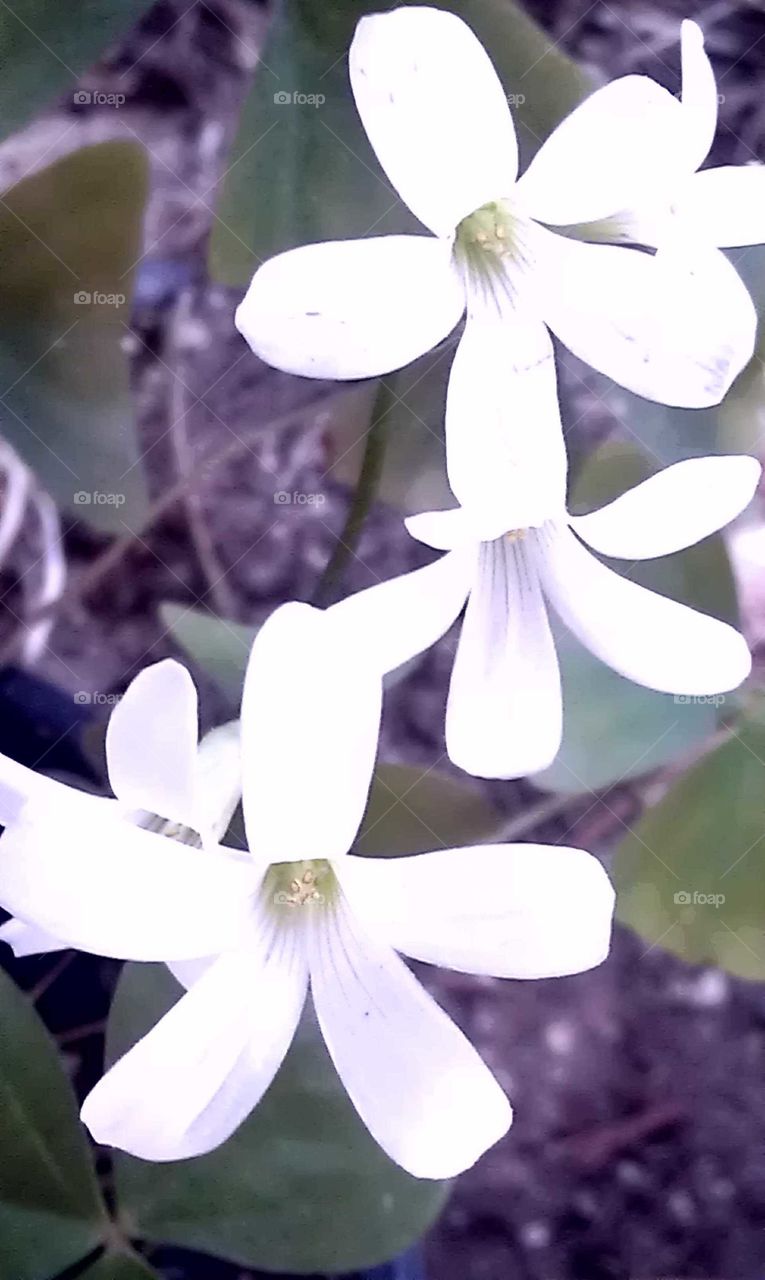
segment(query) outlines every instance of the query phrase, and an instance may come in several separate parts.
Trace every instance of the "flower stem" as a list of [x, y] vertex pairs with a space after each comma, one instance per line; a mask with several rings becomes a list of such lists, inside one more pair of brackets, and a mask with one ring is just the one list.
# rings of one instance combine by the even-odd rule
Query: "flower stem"
[[320, 607], [327, 607], [340, 598], [344, 573], [349, 557], [353, 554], [377, 490], [384, 462], [387, 443], [386, 420], [397, 399], [390, 387], [381, 379], [374, 403], [359, 479], [343, 527], [331, 556], [317, 586], [312, 603]]

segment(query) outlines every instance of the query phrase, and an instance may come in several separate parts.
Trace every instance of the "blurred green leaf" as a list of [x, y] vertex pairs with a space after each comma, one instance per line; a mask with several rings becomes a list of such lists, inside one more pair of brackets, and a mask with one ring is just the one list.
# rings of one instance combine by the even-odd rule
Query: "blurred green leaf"
[[501, 825], [501, 818], [476, 784], [453, 779], [434, 770], [396, 764], [380, 764], [376, 769], [364, 818], [354, 846], [354, 852], [370, 856], [397, 856], [485, 842], [491, 839]]
[[68, 89], [75, 95], [78, 77], [93, 64], [106, 47], [127, 32], [143, 11], [149, 8], [149, 0], [44, 0], [24, 0], [23, 5], [1, 5], [0, 14], [0, 138], [6, 137], [24, 124], [39, 111]]
[[622, 423], [630, 436], [638, 441], [658, 465], [666, 465], [688, 458], [712, 454], [745, 453], [761, 455], [765, 447], [765, 245], [727, 251], [727, 255], [737, 268], [752, 296], [759, 316], [757, 347], [751, 361], [739, 376], [720, 405], [701, 410], [679, 409], [646, 400], [611, 384], [605, 396], [606, 402]]
[[[301, 1273], [349, 1271], [383, 1261], [406, 1248], [427, 1230], [439, 1213], [447, 1193], [446, 1185], [412, 1178], [388, 1160], [366, 1130], [341, 1085], [311, 1015], [305, 1015], [282, 1067], [262, 1102], [232, 1138], [214, 1153], [192, 1160], [156, 1165], [115, 1153], [115, 1172], [121, 1223], [130, 1235], [200, 1250], [246, 1266]], [[108, 1054], [113, 1061], [150, 1028], [179, 997], [180, 989], [164, 965], [126, 965], [109, 1015]]]
[[202, 669], [206, 671], [232, 699], [238, 702], [241, 697], [245, 671], [250, 652], [258, 627], [222, 619], [198, 609], [191, 609], [172, 602], [165, 602], [160, 607], [160, 615], [176, 641]]
[[765, 879], [762, 864], [765, 823], [765, 722], [751, 717], [741, 724], [734, 735], [688, 771], [626, 837], [617, 848], [613, 870], [619, 919], [634, 928], [650, 946], [658, 945], [694, 963], [714, 963], [739, 976], [759, 980], [765, 979]]
[[158, 1273], [143, 1260], [136, 1255], [114, 1254], [105, 1254], [81, 1275], [77, 1280], [161, 1280]]
[[[571, 794], [598, 789], [665, 765], [705, 740], [716, 727], [719, 704], [714, 700], [685, 700], [634, 685], [593, 657], [562, 624], [554, 624], [564, 690], [564, 732], [560, 752], [551, 766], [532, 779], [539, 788]], [[674, 556], [632, 564], [612, 560], [609, 565], [644, 586], [730, 622], [737, 622], [735, 587], [722, 538], [718, 534]], [[569, 507], [575, 515], [597, 508], [652, 474], [655, 469], [635, 445], [621, 442], [606, 444], [592, 454], [576, 478]]]
[[[348, 80], [347, 53], [357, 19], [380, 7], [371, 0], [349, 0], [324, 7], [307, 0], [285, 0], [275, 18], [252, 89], [246, 101], [223, 189], [211, 243], [212, 272], [223, 283], [245, 285], [262, 259], [299, 244], [328, 239], [423, 231], [382, 173], [357, 116]], [[466, 0], [441, 6], [462, 16], [487, 46], [512, 102], [523, 150], [529, 157], [543, 138], [591, 89], [587, 78], [511, 0]], [[296, 92], [311, 100], [300, 103], [290, 99]]]
[[76, 1102], [57, 1050], [28, 998], [0, 970], [0, 1212], [0, 1275], [11, 1280], [48, 1280], [90, 1253], [105, 1237], [107, 1224], [88, 1143], [78, 1118]]
[[147, 506], [129, 392], [127, 359], [122, 348], [129, 318], [130, 272], [141, 251], [141, 225], [146, 189], [146, 166], [144, 150], [131, 142], [109, 142], [80, 150], [10, 189], [0, 207], [0, 274], [3, 284], [3, 304], [0, 314], [0, 430], [35, 471], [56, 499], [100, 528], [119, 531], [140, 526]]

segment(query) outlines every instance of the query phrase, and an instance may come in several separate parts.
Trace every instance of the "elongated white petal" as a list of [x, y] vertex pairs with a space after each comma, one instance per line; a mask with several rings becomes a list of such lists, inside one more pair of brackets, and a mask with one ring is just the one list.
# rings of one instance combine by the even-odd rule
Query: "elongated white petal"
[[731, 626], [646, 589], [606, 568], [579, 543], [571, 530], [560, 528], [547, 531], [545, 549], [539, 554], [539, 566], [545, 592], [567, 626], [591, 652], [628, 679], [657, 690], [693, 696], [707, 695], [736, 688], [751, 670], [751, 658], [743, 637]]
[[189, 960], [175, 960], [167, 963], [167, 967], [179, 983], [187, 989], [194, 985], [209, 969], [218, 960], [217, 955]]
[[293, 930], [280, 930], [259, 940], [258, 946], [219, 958], [150, 1032], [108, 1071], [84, 1102], [81, 1117], [96, 1140], [153, 1162], [183, 1159], [214, 1150], [234, 1132], [258, 1102], [276, 1074], [293, 1037], [306, 996], [307, 970]]
[[249, 849], [273, 862], [332, 857], [348, 852], [365, 808], [376, 753], [382, 700], [381, 673], [364, 648], [370, 642], [332, 610], [324, 612], [304, 604], [292, 603], [280, 607], [268, 620], [255, 639], [246, 676], [242, 703], [243, 805]]
[[110, 783], [117, 798], [129, 809], [142, 809], [171, 820], [193, 826], [194, 818], [198, 725], [197, 693], [189, 671], [175, 660], [167, 659], [145, 669], [137, 675], [111, 713], [106, 732], [106, 752]]
[[477, 577], [467, 606], [449, 690], [446, 719], [446, 745], [451, 760], [466, 772], [483, 777], [520, 777], [546, 767], [557, 754], [561, 738], [562, 718], [558, 664], [534, 562], [525, 541], [504, 539], [482, 544]]
[[48, 953], [66, 949], [67, 944], [32, 925], [26, 924], [19, 920], [11, 919], [0, 927], [0, 942], [4, 942], [12, 948], [14, 955], [18, 958], [34, 955]]
[[432, 8], [415, 6], [361, 18], [349, 54], [351, 84], [361, 119], [378, 160], [406, 204], [424, 224], [440, 236], [449, 236], [462, 219], [488, 202], [510, 195], [517, 171], [517, 140], [505, 93], [486, 52], [469, 27], [454, 14]]
[[632, 560], [648, 559], [666, 555], [692, 545], [723, 527], [742, 511], [755, 493], [762, 468], [753, 457], [739, 456], [694, 458], [669, 466], [597, 511], [570, 520], [571, 528], [591, 546], [604, 555]]
[[703, 32], [696, 22], [686, 19], [681, 27], [682, 92], [681, 105], [685, 143], [685, 162], [688, 170], [692, 172], [699, 168], [708, 154], [716, 132], [718, 111], [718, 101], [717, 88], [713, 71], [704, 47]]
[[437, 1179], [453, 1176], [470, 1166], [507, 1131], [512, 1119], [511, 1108], [498, 1084], [470, 1043], [423, 989], [392, 949], [366, 932], [341, 898], [331, 919], [316, 912], [312, 930], [311, 987], [319, 1022], [333, 1062], [353, 1103], [370, 1132], [389, 1157], [416, 1177]]
[[241, 742], [240, 725], [238, 721], [232, 721], [213, 729], [204, 736], [199, 745], [196, 763], [195, 828], [212, 840], [221, 840], [225, 834], [241, 797], [242, 788], [241, 775]]
[[30, 804], [0, 838], [0, 903], [7, 911], [71, 947], [117, 958], [147, 960], [198, 957], [233, 946], [249, 910], [249, 900], [261, 876], [249, 858], [219, 849], [204, 851], [138, 828], [111, 815], [95, 798], [85, 797], [45, 812]]
[[311, 244], [274, 257], [258, 269], [235, 316], [236, 326], [257, 356], [274, 367], [307, 377], [346, 380], [375, 376], [400, 368], [434, 347], [455, 327], [464, 309], [464, 291], [451, 262], [450, 244], [424, 236], [385, 236]]
[[[87, 793], [80, 792], [57, 780], [48, 777], [19, 763], [10, 757], [0, 754], [0, 824], [5, 826], [15, 821], [29, 802], [44, 808], [55, 807], [59, 802], [67, 803], [70, 797], [80, 798]], [[103, 807], [110, 808], [114, 806], [114, 801], [102, 800]]]
[[647, 76], [630, 75], [600, 87], [563, 120], [546, 140], [518, 182], [518, 196], [525, 212], [539, 221], [555, 225], [582, 223], [603, 218], [635, 203], [643, 204], [675, 178], [683, 141], [683, 116], [677, 100], [665, 89]]
[[481, 846], [440, 851], [398, 859], [347, 858], [337, 870], [354, 909], [398, 950], [416, 959], [466, 972], [514, 978], [546, 978], [583, 971], [601, 963], [608, 954], [615, 892], [598, 860], [577, 848], [524, 844]]
[[387, 673], [433, 645], [451, 626], [464, 606], [473, 577], [477, 538], [472, 545], [449, 553], [427, 566], [385, 581], [355, 594], [333, 606], [331, 611], [346, 630], [359, 659], [372, 665], [381, 673]]
[[707, 243], [723, 248], [754, 245], [765, 243], [765, 164], [752, 164], [743, 166], [726, 166], [709, 168], [696, 173], [683, 188], [682, 196], [677, 203], [677, 214], [682, 226], [688, 226], [694, 234]]
[[[486, 538], [479, 513], [470, 512], [460, 507], [444, 510], [425, 512], [407, 517], [404, 522], [409, 533], [418, 541], [437, 550], [449, 550], [474, 546]], [[493, 532], [494, 537], [501, 536], [506, 530], [500, 524]]]
[[538, 525], [560, 514], [565, 505], [567, 461], [559, 408], [553, 349], [545, 324], [529, 315], [518, 316], [509, 304], [500, 312], [488, 306], [472, 309], [452, 367], [447, 394], [446, 417], [447, 470], [451, 489], [476, 524], [481, 525], [484, 537]]
[[536, 227], [529, 232], [536, 241], [535, 281], [545, 317], [551, 329], [576, 356], [629, 389], [654, 401], [685, 407], [703, 407], [718, 403], [753, 353], [757, 317], [750, 296], [735, 270], [720, 251], [699, 247], [691, 254], [650, 254], [622, 247], [577, 242]]

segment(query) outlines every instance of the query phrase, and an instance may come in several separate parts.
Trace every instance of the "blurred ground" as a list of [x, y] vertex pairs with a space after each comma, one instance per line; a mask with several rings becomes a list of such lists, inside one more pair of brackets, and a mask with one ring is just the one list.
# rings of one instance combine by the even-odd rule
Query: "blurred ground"
[[[237, 105], [256, 59], [263, 21], [261, 5], [240, 0], [160, 0], [130, 39], [86, 79], [86, 87], [125, 92], [128, 101], [119, 113], [66, 103], [0, 149], [0, 182], [6, 186], [48, 148], [46, 160], [85, 141], [134, 133], [148, 145], [153, 159], [153, 183], [132, 343], [136, 387], [155, 496], [164, 494], [177, 476], [172, 439], [163, 434], [181, 395], [190, 442], [205, 455], [231, 449], [226, 463], [209, 469], [195, 517], [211, 534], [203, 546], [189, 537], [189, 509], [170, 508], [146, 539], [104, 563], [105, 543], [72, 522], [67, 541], [75, 579], [40, 672], [68, 690], [120, 690], [139, 666], [174, 651], [156, 612], [161, 600], [199, 601], [244, 620], [256, 619], [282, 600], [311, 594], [342, 523], [346, 495], [327, 476], [324, 405], [310, 402], [327, 390], [266, 371], [243, 347], [231, 324], [235, 293], [205, 283], [203, 249], [210, 218], [208, 193], [223, 165]], [[676, 1276], [760, 1280], [765, 1271], [765, 991], [715, 972], [691, 970], [619, 930], [611, 960], [593, 975], [528, 985], [424, 973], [429, 984], [481, 1049], [514, 1100], [518, 1119], [509, 1137], [461, 1181], [428, 1249], [432, 1280], [602, 1280]], [[724, 96], [716, 161], [765, 160], [765, 14], [759, 4], [537, 0], [528, 6], [556, 39], [603, 80], [630, 70], [651, 73], [675, 91], [679, 86], [678, 21], [690, 13], [702, 22]], [[388, 757], [446, 767], [439, 727], [450, 658], [448, 637], [391, 696], [383, 753]], [[566, 808], [535, 834], [605, 849], [639, 810], [640, 794], [623, 790]], [[353, 589], [422, 562], [394, 512], [378, 509], [366, 527], [346, 584]], [[591, 413], [597, 436], [613, 430], [572, 365], [564, 380], [564, 395]], [[510, 816], [534, 799], [532, 787], [517, 783], [492, 786], [493, 799]], [[83, 1046], [62, 1023], [55, 985], [41, 1007], [76, 1062]], [[275, 490], [322, 492], [323, 507], [275, 507]], [[202, 680], [204, 715], [212, 721], [227, 712], [219, 695]], [[263, 428], [276, 413], [307, 406], [287, 431]], [[214, 1276], [209, 1267], [184, 1270], [178, 1264], [168, 1277]], [[40, 975], [34, 960], [14, 968], [27, 983]]]

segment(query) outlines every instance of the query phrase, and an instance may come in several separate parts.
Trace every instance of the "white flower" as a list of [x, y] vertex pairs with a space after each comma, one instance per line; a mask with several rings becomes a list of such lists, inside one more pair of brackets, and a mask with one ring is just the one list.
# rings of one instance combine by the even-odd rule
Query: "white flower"
[[[449, 12], [414, 5], [360, 20], [350, 51], [350, 78], [359, 114], [380, 163], [404, 202], [434, 235], [387, 236], [308, 245], [271, 259], [258, 270], [237, 313], [236, 324], [256, 354], [278, 368], [306, 376], [351, 379], [380, 375], [408, 364], [448, 335], [467, 307], [467, 326], [451, 374], [446, 417], [469, 437], [483, 383], [488, 377], [496, 392], [525, 403], [532, 425], [545, 406], [553, 367], [548, 327], [574, 354], [631, 390], [657, 401], [694, 408], [717, 403], [753, 353], [756, 319], [750, 297], [732, 266], [719, 253], [659, 254], [575, 238], [566, 232], [639, 204], [651, 204], [682, 164], [687, 151], [682, 107], [668, 92], [647, 77], [627, 76], [596, 91], [556, 128], [519, 179], [515, 128], [501, 84], [484, 49], [465, 23]], [[510, 431], [514, 427], [505, 398], [494, 407]], [[496, 364], [511, 364], [500, 387]]]
[[348, 624], [380, 635], [377, 661], [383, 666], [407, 649], [409, 628], [433, 642], [437, 628], [447, 631], [460, 609], [448, 613], [460, 591], [468, 600], [449, 690], [446, 720], [446, 744], [451, 761], [472, 774], [488, 777], [524, 776], [542, 769], [553, 761], [561, 741], [562, 705], [558, 663], [545, 605], [548, 601], [565, 624], [591, 652], [626, 678], [658, 690], [694, 697], [736, 688], [751, 670], [751, 658], [743, 637], [731, 626], [646, 589], [606, 567], [586, 549], [585, 543], [604, 555], [634, 561], [662, 556], [694, 544], [731, 520], [750, 500], [761, 472], [753, 458], [734, 456], [693, 459], [671, 466], [590, 515], [569, 518], [562, 503], [535, 527], [523, 527], [511, 506], [492, 505], [425, 513], [406, 520], [411, 535], [430, 546], [450, 552], [424, 571], [433, 574], [431, 590], [412, 608], [417, 594], [416, 574], [403, 575], [341, 602]]
[[[188, 990], [168, 1014], [106, 1074], [85, 1101], [82, 1116], [96, 1138], [153, 1161], [184, 1158], [211, 1150], [233, 1133], [267, 1090], [292, 1040], [310, 986], [319, 1025], [349, 1096], [371, 1133], [391, 1158], [420, 1178], [450, 1177], [471, 1164], [508, 1129], [512, 1113], [501, 1088], [468, 1041], [421, 987], [396, 952], [474, 973], [527, 978], [574, 973], [599, 963], [607, 955], [614, 894], [599, 863], [582, 850], [509, 845], [454, 849], [386, 861], [347, 856], [363, 813], [375, 756], [381, 704], [381, 683], [340, 614], [291, 603], [274, 613], [255, 640], [245, 685], [242, 713], [243, 803], [251, 856], [181, 847], [155, 838], [149, 859], [118, 841], [85, 839], [64, 809], [49, 817], [32, 804], [11, 822], [0, 842], [0, 901], [17, 915], [73, 945], [127, 958], [165, 959]], [[216, 912], [236, 877], [244, 914]], [[194, 860], [209, 868], [218, 862], [223, 888], [208, 892]], [[197, 930], [196, 953], [187, 944]]]
[[82, 918], [72, 917], [69, 928], [84, 928], [82, 949], [108, 954], [121, 954], [123, 927], [132, 933], [135, 916], [145, 921], [147, 950], [153, 954], [171, 932], [178, 957], [193, 955], [200, 926], [209, 932], [211, 946], [221, 945], [240, 910], [239, 889], [245, 878], [241, 867], [219, 876], [217, 859], [209, 852], [226, 831], [241, 794], [239, 727], [237, 722], [213, 730], [197, 745], [197, 694], [189, 673], [177, 661], [165, 660], [146, 668], [135, 678], [111, 714], [105, 739], [109, 780], [116, 799], [102, 798], [40, 775], [5, 756], [0, 756], [0, 820], [7, 828], [1, 851], [9, 859], [14, 843], [22, 849], [30, 831], [45, 847], [48, 906], [36, 898], [36, 871], [31, 860], [16, 890], [20, 917], [0, 926], [0, 936], [19, 956], [54, 951], [74, 944], [57, 931], [58, 917], [71, 893], [68, 859], [60, 856], [61, 839], [76, 839], [82, 856], [109, 889], [109, 853], [156, 878], [159, 893], [182, 871], [189, 876], [188, 913], [172, 923], [154, 912], [152, 899], [145, 903], [134, 880], [110, 888], [119, 895], [122, 924], [89, 917], [86, 896], [79, 905]]
[[691, 254], [700, 249], [748, 246], [765, 242], [765, 165], [758, 163], [700, 169], [711, 147], [716, 132], [719, 100], [713, 71], [705, 51], [703, 33], [694, 21], [684, 20], [681, 31], [683, 152], [675, 174], [670, 175], [667, 191], [658, 193], [654, 204], [638, 202], [624, 210], [601, 229], [608, 238], [629, 239], [657, 247], [662, 245]]

